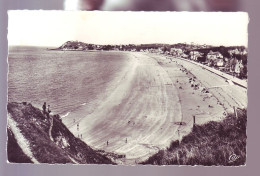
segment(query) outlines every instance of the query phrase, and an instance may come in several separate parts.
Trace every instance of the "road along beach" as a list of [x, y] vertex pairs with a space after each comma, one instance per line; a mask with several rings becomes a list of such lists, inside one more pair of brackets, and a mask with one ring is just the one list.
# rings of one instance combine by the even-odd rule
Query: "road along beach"
[[235, 85], [231, 85], [223, 78], [197, 65], [181, 59], [174, 58], [170, 60], [164, 56], [148, 53], [128, 52], [129, 60], [128, 65], [109, 89], [105, 99], [100, 100], [94, 111], [84, 117], [73, 122], [70, 116], [63, 118], [63, 122], [67, 125], [72, 133], [76, 136], [82, 136], [82, 140], [92, 147], [96, 149], [125, 155], [125, 158], [116, 160], [118, 164], [134, 164], [143, 161], [156, 152], [169, 146], [170, 142], [174, 140], [179, 140], [190, 132], [194, 122], [197, 124], [202, 124], [212, 120], [219, 121], [226, 117], [227, 113], [232, 112], [233, 106], [242, 108], [247, 106], [247, 89]]

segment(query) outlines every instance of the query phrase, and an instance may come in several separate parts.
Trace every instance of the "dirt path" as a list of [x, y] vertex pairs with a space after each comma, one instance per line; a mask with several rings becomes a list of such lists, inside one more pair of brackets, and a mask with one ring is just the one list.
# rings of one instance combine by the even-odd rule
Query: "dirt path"
[[[159, 150], [167, 147], [172, 140], [176, 140], [189, 133], [193, 124], [193, 116], [196, 116], [196, 123], [200, 124], [213, 120], [220, 120], [225, 117], [225, 113], [235, 102], [240, 105], [244, 104], [244, 98], [239, 101], [232, 96], [237, 96], [236, 91], [240, 92], [240, 89], [229, 92], [230, 88], [226, 86], [227, 91], [224, 96], [217, 89], [213, 89], [207, 93], [203, 92], [201, 88], [223, 85], [227, 84], [217, 76], [209, 73], [195, 65], [189, 65], [185, 63], [185, 68], [183, 61], [177, 62], [171, 62], [164, 57], [150, 54], [138, 53], [131, 53], [133, 61], [131, 65], [108, 98], [101, 103], [94, 112], [88, 115], [79, 122], [79, 130], [76, 123], [70, 129], [75, 135], [82, 134], [85, 142], [89, 145], [94, 148], [126, 155], [125, 159], [116, 161], [119, 163], [126, 164], [134, 164], [144, 160]], [[195, 89], [191, 84], [198, 84], [199, 88]], [[190, 83], [190, 79], [196, 77], [194, 81]]]
[[53, 122], [53, 118], [51, 116], [49, 119], [50, 123], [49, 132], [49, 136], [52, 142], [53, 140], [54, 142], [51, 132], [52, 134]]

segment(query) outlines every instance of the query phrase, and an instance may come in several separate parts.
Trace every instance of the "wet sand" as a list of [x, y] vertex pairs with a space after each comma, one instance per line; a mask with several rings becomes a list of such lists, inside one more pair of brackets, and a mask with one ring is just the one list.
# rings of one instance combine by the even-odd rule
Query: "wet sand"
[[[85, 118], [81, 119], [75, 123], [71, 124], [71, 121], [64, 119], [64, 122], [75, 136], [82, 134], [82, 140], [95, 149], [99, 149], [120, 154], [124, 154], [127, 158], [115, 160], [120, 164], [134, 164], [142, 161], [158, 151], [167, 147], [172, 140], [180, 139], [191, 131], [193, 124], [194, 115], [196, 124], [202, 124], [212, 120], [217, 121], [222, 120], [227, 112], [232, 112], [233, 106], [246, 107], [247, 103], [247, 97], [245, 89], [235, 85], [231, 86], [222, 78], [198, 66], [183, 60], [175, 59], [170, 60], [163, 56], [145, 53], [135, 53], [133, 52], [128, 54], [131, 61], [114, 87], [114, 88], [106, 99], [100, 100], [99, 105], [93, 113], [87, 114]], [[209, 88], [206, 92], [204, 88]]]

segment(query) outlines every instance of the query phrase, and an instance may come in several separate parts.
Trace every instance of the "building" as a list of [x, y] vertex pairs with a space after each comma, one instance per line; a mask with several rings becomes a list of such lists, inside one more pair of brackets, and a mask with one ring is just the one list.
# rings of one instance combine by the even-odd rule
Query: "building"
[[225, 64], [224, 58], [222, 54], [219, 52], [215, 52], [211, 51], [207, 54], [206, 58], [208, 65], [211, 66], [223, 67]]
[[214, 52], [210, 51], [207, 55], [207, 60], [214, 60], [219, 59], [223, 59], [223, 55], [219, 52]]
[[201, 53], [198, 51], [190, 51], [189, 55], [191, 60], [197, 61], [199, 57], [202, 57], [203, 55], [203, 53]]

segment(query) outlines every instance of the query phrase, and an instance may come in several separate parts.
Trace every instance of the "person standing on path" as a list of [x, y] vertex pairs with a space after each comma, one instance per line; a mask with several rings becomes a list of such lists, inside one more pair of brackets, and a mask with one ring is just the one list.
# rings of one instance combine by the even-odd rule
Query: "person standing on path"
[[47, 110], [47, 114], [48, 120], [50, 117], [50, 112], [51, 114], [50, 106], [49, 104]]
[[45, 101], [42, 107], [43, 111], [43, 114], [46, 114], [46, 103]]

